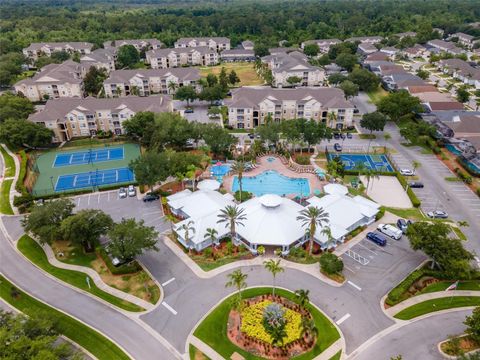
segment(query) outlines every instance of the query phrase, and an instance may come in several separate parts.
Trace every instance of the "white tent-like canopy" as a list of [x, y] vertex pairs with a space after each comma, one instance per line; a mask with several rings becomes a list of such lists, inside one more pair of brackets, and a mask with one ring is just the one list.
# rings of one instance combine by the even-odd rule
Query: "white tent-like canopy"
[[212, 179], [206, 179], [198, 183], [197, 188], [200, 190], [213, 190], [211, 191], [217, 190], [219, 189], [221, 184], [217, 181]]
[[344, 186], [339, 184], [328, 184], [324, 186], [324, 192], [331, 195], [344, 195], [348, 194], [348, 190], [347, 187]]

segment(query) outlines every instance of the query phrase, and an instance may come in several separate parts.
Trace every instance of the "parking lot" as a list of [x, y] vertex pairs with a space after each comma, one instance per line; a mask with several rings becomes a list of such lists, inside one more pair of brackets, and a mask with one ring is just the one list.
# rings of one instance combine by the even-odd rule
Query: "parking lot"
[[118, 221], [124, 218], [134, 218], [137, 220], [144, 220], [145, 226], [153, 226], [160, 233], [169, 229], [169, 224], [165, 220], [160, 201], [158, 200], [145, 203], [137, 197], [129, 197], [121, 199], [118, 195], [118, 190], [81, 195], [70, 198], [75, 202], [76, 210], [87, 209], [99, 209], [110, 215], [114, 221]]
[[351, 247], [351, 248], [341, 255], [344, 265], [344, 272], [348, 279], [347, 284], [359, 291], [371, 290], [382, 296], [424, 260], [425, 256], [418, 252], [413, 251], [410, 247], [409, 240], [404, 236], [399, 240], [395, 240], [385, 235], [387, 239], [387, 246], [380, 246], [365, 238]]

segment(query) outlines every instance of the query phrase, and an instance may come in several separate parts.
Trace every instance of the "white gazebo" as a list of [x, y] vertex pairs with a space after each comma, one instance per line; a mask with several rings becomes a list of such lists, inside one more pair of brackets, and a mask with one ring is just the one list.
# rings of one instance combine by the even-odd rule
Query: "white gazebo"
[[200, 181], [197, 186], [198, 189], [201, 190], [207, 190], [214, 191], [219, 189], [221, 185], [217, 180], [211, 179], [206, 179], [201, 181]]
[[348, 194], [348, 188], [342, 185], [338, 184], [328, 184], [324, 186], [324, 191], [326, 194], [333, 195], [338, 195], [343, 196]]

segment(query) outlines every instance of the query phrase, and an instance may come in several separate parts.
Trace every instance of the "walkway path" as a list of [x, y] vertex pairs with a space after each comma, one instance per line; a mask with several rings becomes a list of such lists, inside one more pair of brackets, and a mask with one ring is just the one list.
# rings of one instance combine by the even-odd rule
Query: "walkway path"
[[[19, 212], [17, 208], [13, 205], [14, 197], [20, 195], [16, 190], [16, 186], [15, 186], [18, 180], [20, 169], [20, 163], [16, 155], [10, 151], [8, 147], [4, 144], [0, 144], [11, 157], [13, 158], [15, 166], [15, 175], [14, 175], [12, 184], [10, 189], [9, 198], [10, 203], [12, 208], [14, 212], [14, 214], [19, 214]], [[6, 180], [10, 178], [8, 178], [3, 179]], [[5, 161], [2, 162], [5, 164]]]

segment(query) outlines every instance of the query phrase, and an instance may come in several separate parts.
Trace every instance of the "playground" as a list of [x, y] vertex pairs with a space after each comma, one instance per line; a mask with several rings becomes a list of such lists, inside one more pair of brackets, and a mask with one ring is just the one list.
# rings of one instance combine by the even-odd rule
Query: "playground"
[[140, 147], [135, 144], [128, 143], [112, 146], [108, 144], [87, 149], [83, 148], [77, 151], [73, 147], [66, 150], [54, 150], [42, 153], [35, 158], [31, 170], [34, 182], [32, 192], [33, 196], [46, 196], [58, 193], [72, 193], [89, 189], [96, 190], [108, 186], [129, 184], [135, 182], [134, 174], [128, 167], [129, 163], [140, 156]]

